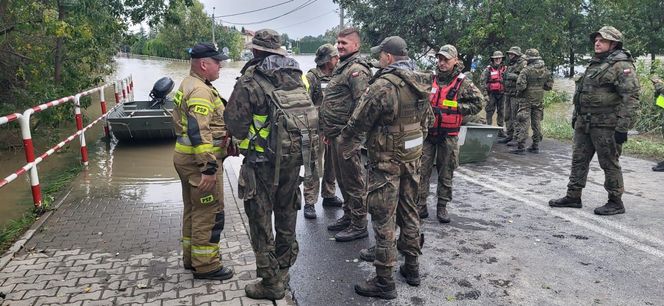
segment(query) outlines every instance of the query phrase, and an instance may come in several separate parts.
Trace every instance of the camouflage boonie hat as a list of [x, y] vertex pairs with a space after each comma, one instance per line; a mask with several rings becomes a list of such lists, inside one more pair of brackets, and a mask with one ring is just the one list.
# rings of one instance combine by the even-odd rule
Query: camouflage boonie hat
[[522, 56], [522, 52], [520, 47], [516, 46], [514, 46], [510, 48], [509, 51], [506, 52], [509, 54], [513, 54], [517, 56]]
[[319, 66], [323, 65], [328, 62], [333, 58], [331, 57], [339, 56], [338, 50], [331, 44], [327, 43], [322, 45], [317, 49], [314, 60], [317, 66]]
[[502, 52], [500, 51], [494, 51], [491, 57], [491, 59], [502, 58], [504, 58], [504, 56]]
[[452, 45], [447, 44], [447, 45], [442, 46], [438, 52], [437, 52], [436, 56], [442, 56], [448, 59], [454, 58], [458, 58], [458, 52], [456, 48]]
[[541, 58], [540, 55], [539, 51], [537, 49], [531, 48], [532, 49], [528, 49], [525, 51], [525, 55], [527, 59], [537, 59]]
[[591, 43], [593, 43], [594, 44], [596, 36], [599, 35], [604, 39], [611, 41], [619, 42], [619, 46], [622, 46], [623, 40], [623, 34], [618, 30], [614, 27], [610, 26], [603, 26], [599, 31], [591, 33], [590, 36]]
[[251, 43], [250, 47], [253, 49], [264, 51], [281, 55], [286, 55], [286, 50], [281, 48], [281, 44], [280, 37], [279, 33], [273, 30], [269, 29], [262, 29], [256, 31]]

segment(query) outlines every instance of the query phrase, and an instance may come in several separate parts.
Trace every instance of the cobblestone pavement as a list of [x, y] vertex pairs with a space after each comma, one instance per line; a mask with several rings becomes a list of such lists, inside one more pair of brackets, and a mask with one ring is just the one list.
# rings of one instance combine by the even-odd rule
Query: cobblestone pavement
[[[222, 263], [235, 269], [235, 277], [226, 281], [194, 280], [191, 273], [183, 268], [179, 243], [182, 207], [178, 181], [167, 182], [148, 190], [157, 190], [156, 196], [146, 196], [143, 189], [138, 189], [133, 193], [114, 189], [115, 184], [93, 185], [84, 175], [75, 181], [72, 193], [27, 243], [24, 249], [0, 271], [0, 292], [6, 295], [1, 305], [244, 305], [275, 305], [272, 301], [251, 300], [245, 296], [244, 286], [256, 280], [255, 259], [250, 245], [243, 206], [235, 198], [231, 186], [235, 186], [236, 177], [231, 168], [224, 182], [226, 222], [221, 241]], [[294, 304], [290, 298], [275, 303], [279, 305]]]

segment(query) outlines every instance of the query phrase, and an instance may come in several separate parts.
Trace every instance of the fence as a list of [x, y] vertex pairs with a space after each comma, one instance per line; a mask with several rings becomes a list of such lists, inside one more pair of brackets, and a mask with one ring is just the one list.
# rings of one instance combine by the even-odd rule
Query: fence
[[[0, 117], [0, 126], [14, 121], [18, 121], [20, 128], [23, 141], [23, 146], [27, 164], [26, 164], [12, 174], [0, 180], [0, 188], [2, 188], [26, 172], [30, 171], [30, 179], [33, 202], [36, 208], [40, 210], [42, 203], [42, 198], [37, 165], [69, 143], [77, 137], [79, 138], [81, 156], [81, 160], [84, 165], [88, 166], [88, 152], [85, 137], [85, 132], [100, 121], [104, 119], [104, 131], [106, 136], [109, 136], [110, 130], [105, 118], [116, 108], [121, 104], [133, 99], [133, 80], [131, 75], [126, 78], [85, 91], [79, 93], [73, 96], [65, 97], [42, 104], [28, 109], [21, 113], [15, 113]], [[30, 121], [32, 115], [69, 102], [73, 102], [75, 107], [75, 112], [74, 119], [77, 127], [77, 131], [39, 156], [35, 158], [34, 145], [33, 145]], [[82, 116], [80, 106], [80, 98], [91, 95], [98, 92], [100, 95], [100, 103], [102, 115], [83, 128]], [[105, 98], [104, 90], [109, 86], [114, 86], [114, 96], [116, 105], [108, 111]]]

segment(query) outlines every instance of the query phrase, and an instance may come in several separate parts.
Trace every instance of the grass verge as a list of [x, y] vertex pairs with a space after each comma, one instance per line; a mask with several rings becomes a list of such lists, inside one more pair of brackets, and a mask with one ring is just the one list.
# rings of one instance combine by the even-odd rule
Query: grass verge
[[[58, 193], [65, 189], [82, 170], [83, 166], [79, 165], [62, 171], [52, 176], [48, 176], [44, 178], [42, 184], [43, 188], [42, 191], [43, 197], [41, 210], [33, 209], [22, 216], [8, 222], [6, 226], [0, 229], [0, 254], [4, 253], [44, 212], [52, 209], [52, 205]], [[26, 205], [32, 205], [32, 203], [26, 203]]]

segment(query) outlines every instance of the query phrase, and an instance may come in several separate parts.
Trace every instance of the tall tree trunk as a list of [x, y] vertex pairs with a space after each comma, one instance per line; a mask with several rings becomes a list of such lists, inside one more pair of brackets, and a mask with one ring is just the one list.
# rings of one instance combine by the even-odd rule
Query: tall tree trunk
[[[57, 85], [61, 84], [62, 80], [62, 74], [64, 47], [64, 38], [59, 36], [56, 40], [55, 59], [54, 64], [55, 62], [54, 77], [54, 83]], [[58, 20], [64, 21], [65, 17], [65, 8], [60, 1], [57, 2], [58, 8]]]
[[[650, 69], [650, 73], [653, 74], [655, 73], [655, 65], [654, 65], [656, 57], [655, 55], [655, 51], [651, 49], [650, 51], [651, 59]], [[664, 131], [663, 132], [664, 134]]]
[[570, 47], [569, 52], [569, 62], [570, 68], [568, 77], [574, 77], [575, 73], [575, 53], [572, 47]]

